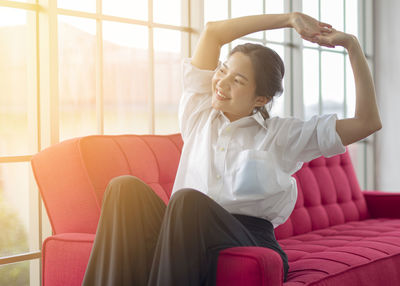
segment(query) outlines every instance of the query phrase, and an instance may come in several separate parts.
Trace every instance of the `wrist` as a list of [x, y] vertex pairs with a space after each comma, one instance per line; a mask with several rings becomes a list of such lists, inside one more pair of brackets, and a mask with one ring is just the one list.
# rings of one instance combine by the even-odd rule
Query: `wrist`
[[286, 14], [288, 18], [287, 20], [287, 24], [286, 27], [292, 28], [294, 27], [293, 22], [294, 24], [295, 19], [299, 13], [300, 12], [291, 12]]
[[346, 35], [348, 35], [343, 43], [343, 47], [348, 50], [349, 53], [352, 49], [353, 49], [359, 45], [358, 39], [353, 35], [349, 34]]

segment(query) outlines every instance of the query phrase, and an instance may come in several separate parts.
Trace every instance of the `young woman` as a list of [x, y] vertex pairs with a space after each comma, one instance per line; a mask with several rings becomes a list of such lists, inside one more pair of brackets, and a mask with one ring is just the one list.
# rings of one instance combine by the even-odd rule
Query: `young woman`
[[[274, 229], [288, 218], [294, 207], [297, 196], [296, 181], [290, 176], [302, 167], [302, 163], [323, 155], [328, 157], [345, 152], [345, 146], [368, 136], [382, 127], [375, 98], [374, 86], [367, 63], [356, 37], [339, 31], [304, 14], [296, 12], [291, 14], [258, 15], [208, 23], [202, 33], [193, 57], [184, 61], [184, 88], [179, 111], [180, 128], [184, 144], [171, 198], [167, 206], [146, 183], [133, 176], [123, 176], [115, 178], [108, 184], [104, 197], [101, 215], [95, 241], [82, 285], [215, 285], [218, 254], [223, 249], [239, 246], [256, 246], [269, 248], [277, 252], [282, 259], [282, 278], [287, 279], [288, 263], [286, 255], [275, 239]], [[294, 28], [302, 38], [326, 47], [343, 46], [348, 51], [354, 75], [356, 90], [356, 108], [354, 118], [339, 120], [335, 114], [316, 116], [307, 121], [291, 118], [270, 117], [264, 106], [282, 92], [282, 82], [284, 67], [281, 59], [274, 51], [261, 45], [247, 44], [234, 47], [226, 62], [219, 63], [220, 48], [225, 44], [252, 32], [278, 28]]]

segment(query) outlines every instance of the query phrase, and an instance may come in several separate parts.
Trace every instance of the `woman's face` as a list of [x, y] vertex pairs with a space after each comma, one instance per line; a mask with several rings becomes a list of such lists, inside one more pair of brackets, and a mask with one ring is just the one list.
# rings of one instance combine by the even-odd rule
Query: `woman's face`
[[214, 109], [221, 110], [230, 120], [232, 122], [246, 116], [252, 115], [253, 108], [267, 104], [267, 98], [263, 96], [255, 96], [256, 86], [254, 72], [250, 58], [241, 52], [236, 52], [230, 56], [226, 62], [222, 64], [220, 68], [215, 73], [212, 80], [212, 105]]

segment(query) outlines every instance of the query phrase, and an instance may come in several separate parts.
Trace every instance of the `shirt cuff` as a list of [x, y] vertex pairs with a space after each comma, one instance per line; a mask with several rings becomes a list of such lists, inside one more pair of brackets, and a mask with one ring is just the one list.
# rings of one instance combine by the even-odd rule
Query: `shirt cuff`
[[184, 92], [197, 93], [211, 93], [212, 89], [212, 78], [216, 70], [219, 68], [220, 62], [219, 62], [217, 67], [214, 71], [212, 70], [206, 70], [200, 69], [191, 64], [191, 58], [185, 58], [182, 65], [183, 69], [183, 88]]
[[327, 158], [331, 157], [335, 155], [344, 153], [346, 150], [345, 146], [342, 143], [341, 139], [336, 130], [336, 122], [338, 119], [337, 114], [330, 114], [326, 115], [322, 115], [320, 118], [320, 121], [317, 127], [317, 132], [318, 144], [322, 155]]

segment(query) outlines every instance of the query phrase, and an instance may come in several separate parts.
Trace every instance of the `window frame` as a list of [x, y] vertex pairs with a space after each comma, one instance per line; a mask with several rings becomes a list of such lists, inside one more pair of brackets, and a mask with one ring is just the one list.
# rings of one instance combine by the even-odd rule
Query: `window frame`
[[[149, 130], [152, 135], [155, 131], [154, 67], [153, 28], [160, 28], [187, 32], [188, 37], [182, 40], [186, 46], [185, 58], [192, 55], [203, 26], [204, 12], [204, 1], [186, 0], [182, 6], [182, 12], [187, 19], [188, 26], [177, 26], [157, 23], [153, 23], [153, 0], [148, 0], [148, 21], [130, 19], [102, 14], [101, 0], [96, 0], [96, 13], [91, 13], [57, 8], [57, 0], [37, 0], [33, 3], [28, 3], [0, 0], [0, 7], [7, 7], [21, 9], [35, 12], [35, 52], [36, 56], [33, 63], [36, 67], [36, 79], [35, 98], [30, 108], [28, 117], [36, 120], [34, 134], [35, 148], [37, 152], [59, 142], [59, 103], [58, 68], [58, 15], [74, 16], [92, 19], [96, 19], [96, 39], [97, 43], [96, 58], [98, 65], [96, 69], [96, 99], [97, 133], [104, 134], [104, 98], [102, 85], [103, 77], [102, 20], [146, 26], [149, 30], [149, 65], [151, 73], [150, 87], [149, 121]], [[286, 100], [284, 102], [284, 115], [303, 118], [304, 110], [303, 106], [302, 53], [302, 47], [301, 38], [295, 35], [293, 29], [284, 29], [284, 46], [286, 72], [285, 81]], [[39, 259], [39, 266], [31, 268], [31, 284], [41, 283], [41, 258], [42, 244], [45, 238], [51, 235], [51, 227], [37, 187], [32, 176], [30, 180], [30, 191], [35, 193], [30, 200], [30, 208], [38, 217], [37, 235], [38, 250], [0, 258], [0, 266], [12, 263]], [[375, 166], [375, 134], [356, 143], [361, 145], [360, 152], [362, 159], [354, 166], [362, 189], [376, 189]], [[359, 14], [359, 39], [373, 75], [373, 0], [358, 0]], [[13, 156], [0, 156], [0, 163], [7, 163], [30, 162], [33, 154], [24, 154]], [[301, 11], [301, 1], [284, 0], [284, 12]], [[268, 41], [264, 37], [265, 43], [282, 44]], [[231, 0], [226, 0], [230, 9]]]
[[[102, 13], [102, 0], [96, 0], [96, 12], [92, 13], [61, 8], [57, 8], [57, 0], [37, 0], [33, 3], [28, 3], [0, 0], [0, 7], [12, 8], [35, 12], [34, 24], [35, 28], [35, 38], [34, 57], [27, 59], [33, 61], [36, 73], [35, 78], [35, 89], [34, 98], [28, 112], [29, 120], [34, 120], [34, 136], [31, 140], [35, 142], [35, 153], [60, 142], [59, 133], [60, 129], [59, 110], [60, 106], [59, 83], [58, 22], [58, 16], [72, 16], [96, 20], [96, 108], [97, 134], [104, 135], [103, 53], [103, 40], [102, 25], [103, 21], [109, 21], [137, 25], [147, 27], [148, 31], [148, 61], [150, 73], [149, 93], [150, 95], [148, 108], [149, 114], [149, 134], [155, 134], [155, 112], [154, 71], [155, 59], [153, 30], [159, 28], [182, 32], [182, 41], [183, 57], [190, 57], [194, 48], [192, 43], [196, 43], [200, 35], [203, 11], [202, 1], [182, 0], [182, 19], [188, 25], [173, 25], [153, 22], [153, 0], [148, 0], [148, 17], [147, 21], [108, 15]], [[30, 266], [30, 285], [41, 285], [41, 258], [43, 241], [52, 234], [51, 226], [34, 179], [31, 172], [29, 180], [29, 192], [30, 196], [29, 213], [38, 218], [38, 223], [33, 226], [36, 230], [35, 238], [36, 250], [9, 256], [0, 257], [0, 267], [8, 264], [29, 261], [38, 261], [40, 262]], [[17, 163], [21, 162], [28, 163], [32, 160], [33, 154], [23, 154], [12, 156], [0, 156], [0, 163]]]
[[[347, 53], [345, 49], [342, 51], [331, 51], [327, 48], [315, 47], [307, 47], [303, 46], [303, 41], [294, 29], [284, 29], [284, 39], [283, 43], [266, 40], [264, 32], [264, 36], [263, 40], [246, 37], [240, 39], [248, 40], [265, 44], [274, 44], [283, 46], [285, 55], [285, 72], [284, 83], [285, 85], [284, 116], [291, 116], [304, 119], [303, 78], [303, 58], [302, 54], [304, 49], [318, 50], [321, 63], [321, 52], [337, 53], [344, 55], [344, 60]], [[350, 155], [356, 156], [357, 160], [354, 164], [355, 171], [360, 184], [361, 189], [365, 190], [372, 189], [376, 189], [375, 158], [375, 153], [376, 146], [375, 134], [372, 135], [358, 142], [349, 145]], [[358, 38], [370, 68], [372, 75], [374, 74], [373, 59], [373, 0], [352, 0], [357, 1], [358, 7], [358, 25], [359, 33]], [[289, 13], [295, 11], [302, 11], [302, 1], [284, 0], [284, 13]], [[321, 64], [318, 72], [319, 74], [320, 87], [319, 94], [319, 113], [321, 114], [322, 105], [321, 84]], [[346, 102], [346, 73], [351, 71], [346, 70], [346, 63], [344, 62], [344, 102]], [[231, 18], [231, 4], [232, 0], [226, 0], [228, 9], [228, 18]], [[343, 109], [344, 119], [348, 114], [347, 107], [345, 103]], [[265, 13], [265, 0], [259, 0], [263, 2], [263, 13]], [[343, 27], [346, 26], [346, 18], [344, 17]], [[228, 46], [229, 51], [233, 48], [229, 42]], [[318, 0], [319, 8], [319, 12], [321, 0]], [[345, 0], [342, 0], [345, 10]]]

